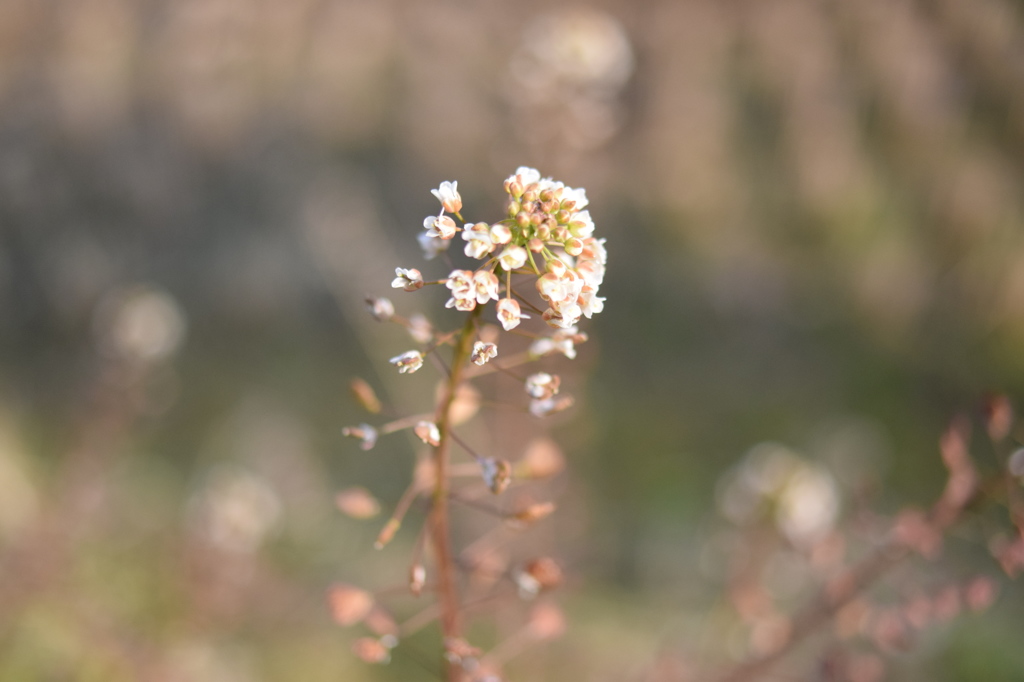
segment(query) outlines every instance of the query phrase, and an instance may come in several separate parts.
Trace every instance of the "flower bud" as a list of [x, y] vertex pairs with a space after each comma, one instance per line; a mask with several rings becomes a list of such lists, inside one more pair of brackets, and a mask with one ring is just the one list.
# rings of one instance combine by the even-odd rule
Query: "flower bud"
[[364, 300], [370, 313], [377, 321], [389, 321], [395, 312], [394, 307], [389, 299], [381, 297], [370, 297]]
[[373, 596], [368, 592], [350, 585], [338, 584], [331, 588], [328, 598], [333, 618], [338, 624], [346, 627], [359, 623], [370, 613], [375, 601]]
[[520, 211], [515, 215], [515, 219], [517, 226], [521, 229], [527, 228], [530, 224], [530, 215], [524, 211]]
[[490, 458], [483, 458], [480, 462], [482, 476], [489, 489], [496, 495], [501, 493], [508, 487], [511, 482], [512, 467], [507, 460]]
[[352, 518], [359, 519], [367, 519], [375, 517], [380, 511], [380, 503], [365, 488], [354, 486], [341, 491], [335, 496], [335, 503], [339, 511]]
[[360, 447], [364, 450], [369, 450], [373, 448], [377, 440], [378, 434], [377, 430], [373, 427], [365, 423], [354, 427], [344, 427], [342, 430], [342, 435], [348, 437], [356, 438], [361, 440]]
[[354, 397], [361, 407], [372, 414], [377, 414], [381, 411], [382, 406], [373, 389], [365, 380], [357, 377], [352, 379], [350, 383], [350, 389]]
[[535, 203], [538, 199], [538, 192], [534, 189], [527, 189], [522, 195], [521, 199], [524, 203], [527, 202]]

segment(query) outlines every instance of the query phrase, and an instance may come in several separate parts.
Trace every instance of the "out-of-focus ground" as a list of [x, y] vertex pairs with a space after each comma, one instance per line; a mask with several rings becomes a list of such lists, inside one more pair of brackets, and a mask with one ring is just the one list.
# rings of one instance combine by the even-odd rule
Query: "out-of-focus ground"
[[[1024, 399], [1024, 6], [1012, 0], [648, 1], [586, 4], [324, 0], [66, 0], [1, 0], [0, 28], [0, 680], [429, 680], [414, 659], [372, 669], [350, 655], [351, 634], [332, 624], [323, 596], [331, 582], [402, 581], [410, 536], [380, 554], [370, 549], [379, 525], [345, 518], [333, 507], [336, 490], [358, 483], [392, 506], [408, 480], [410, 441], [395, 438], [364, 454], [340, 429], [365, 419], [346, 389], [352, 375], [364, 376], [394, 403], [414, 410], [386, 359], [409, 347], [401, 331], [376, 324], [362, 311], [364, 294], [388, 295], [393, 269], [421, 264], [415, 237], [436, 202], [427, 190], [456, 178], [472, 215], [500, 211], [501, 181], [521, 164], [587, 190], [598, 233], [608, 239], [607, 309], [592, 322], [576, 383], [580, 407], [553, 426], [569, 460], [562, 519], [541, 535], [574, 576], [566, 593], [569, 633], [521, 663], [520, 679], [642, 680], [665, 651], [698, 652], [717, 573], [703, 551], [729, 498], [717, 484], [753, 447], [771, 442], [829, 472], [822, 518], [839, 525], [861, 494], [882, 514], [933, 498], [944, 480], [935, 442], [951, 414], [973, 410], [989, 389]], [[1008, 583], [992, 611], [928, 631], [911, 653], [894, 656], [892, 680], [1018, 679], [1021, 594]], [[957, 548], [965, 572], [996, 570], [982, 546]], [[412, 312], [415, 297], [394, 292], [399, 311]]]

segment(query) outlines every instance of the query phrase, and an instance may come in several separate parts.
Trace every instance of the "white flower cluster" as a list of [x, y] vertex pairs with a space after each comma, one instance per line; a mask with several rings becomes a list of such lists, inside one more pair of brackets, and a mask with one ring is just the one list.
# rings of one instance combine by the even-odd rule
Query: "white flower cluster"
[[[419, 240], [428, 259], [445, 250], [460, 231], [465, 243], [464, 252], [469, 258], [486, 261], [477, 271], [454, 269], [444, 281], [452, 295], [445, 306], [468, 312], [493, 300], [497, 301], [497, 318], [506, 331], [515, 328], [526, 316], [511, 291], [511, 274], [532, 274], [537, 277], [536, 288], [547, 306], [542, 316], [549, 325], [561, 330], [572, 330], [582, 316], [589, 318], [603, 309], [604, 299], [597, 294], [604, 277], [607, 256], [603, 239], [594, 238], [594, 224], [586, 207], [588, 203], [585, 190], [568, 187], [550, 178], [543, 178], [535, 168], [521, 167], [503, 183], [509, 198], [505, 219], [493, 224], [464, 222], [461, 229], [447, 212], [461, 219], [462, 200], [455, 181], [443, 182], [433, 193], [443, 205], [440, 214], [426, 217]], [[410, 291], [424, 286], [419, 270], [398, 268], [392, 286]], [[560, 348], [569, 356], [573, 351], [563, 341]]]

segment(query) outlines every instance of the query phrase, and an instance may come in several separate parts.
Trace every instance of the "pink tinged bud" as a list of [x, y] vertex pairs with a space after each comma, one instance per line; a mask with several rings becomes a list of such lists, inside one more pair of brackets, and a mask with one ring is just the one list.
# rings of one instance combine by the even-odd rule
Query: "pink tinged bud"
[[575, 257], [580, 255], [583, 251], [583, 241], [577, 238], [571, 238], [564, 242], [564, 247], [567, 254]]
[[389, 321], [395, 312], [394, 307], [389, 299], [380, 297], [369, 297], [365, 302], [370, 313], [373, 317], [379, 321]]
[[552, 440], [545, 438], [537, 438], [529, 444], [523, 456], [516, 464], [515, 472], [517, 476], [524, 478], [537, 479], [550, 477], [562, 471], [565, 466], [565, 458], [557, 444]]
[[425, 443], [432, 446], [437, 447], [440, 442], [440, 435], [438, 427], [435, 423], [426, 421], [420, 421], [414, 428], [414, 434]]
[[506, 247], [498, 257], [499, 263], [504, 270], [510, 272], [515, 270], [524, 266], [528, 257], [528, 252], [521, 246], [511, 245]]
[[417, 562], [410, 570], [410, 578], [409, 582], [410, 592], [415, 596], [419, 597], [421, 594], [425, 585], [426, 573], [425, 567], [421, 564]]
[[378, 434], [377, 430], [367, 424], [360, 424], [359, 426], [351, 427], [343, 427], [342, 434], [347, 437], [357, 438], [361, 440], [360, 447], [364, 450], [369, 450], [373, 448], [377, 440]]
[[360, 378], [353, 378], [350, 384], [350, 389], [357, 402], [368, 412], [372, 414], [377, 414], [381, 411], [382, 406], [372, 387], [364, 380]]
[[328, 600], [334, 620], [340, 625], [347, 627], [361, 622], [370, 612], [374, 605], [374, 597], [368, 592], [350, 585], [341, 584], [333, 586], [328, 595]]
[[380, 511], [380, 504], [372, 494], [364, 488], [358, 486], [354, 486], [341, 491], [335, 497], [335, 505], [342, 513], [351, 518], [362, 520], [372, 518], [378, 515]]
[[521, 312], [519, 303], [515, 300], [510, 298], [506, 298], [498, 301], [497, 306], [498, 319], [505, 331], [509, 331], [520, 324], [521, 319], [530, 317]]
[[563, 635], [566, 629], [566, 619], [560, 608], [553, 604], [540, 603], [531, 610], [527, 627], [530, 635], [533, 639], [540, 641], [555, 639]]
[[462, 200], [460, 195], [457, 190], [457, 181], [444, 181], [437, 190], [431, 190], [431, 192], [441, 203], [444, 210], [453, 213], [458, 213], [462, 207]]
[[569, 187], [565, 187], [562, 192], [562, 205], [568, 207], [571, 201], [572, 207], [577, 210], [581, 210], [589, 204], [584, 187], [575, 189]]
[[532, 504], [526, 507], [512, 516], [510, 520], [522, 525], [530, 524], [545, 518], [555, 511], [555, 504], [550, 502]]
[[395, 268], [396, 277], [392, 282], [392, 287], [404, 289], [406, 291], [414, 291], [424, 287], [424, 281], [421, 273], [418, 269], [414, 269]]
[[363, 637], [354, 641], [352, 645], [352, 651], [359, 659], [367, 663], [376, 664], [387, 664], [390, 660], [390, 651], [389, 642], [385, 642], [384, 638], [378, 639], [370, 637]]
[[476, 341], [472, 351], [471, 359], [474, 364], [481, 366], [485, 364], [497, 355], [497, 346], [493, 343]]
[[533, 238], [528, 241], [527, 246], [529, 250], [535, 253], [539, 253], [543, 251], [545, 247], [543, 240], [537, 238]]
[[556, 588], [563, 582], [563, 574], [561, 568], [553, 559], [546, 557], [541, 557], [528, 562], [517, 574], [515, 578], [521, 598], [530, 599], [542, 592]]
[[423, 361], [423, 355], [418, 351], [409, 351], [398, 356], [392, 358], [388, 361], [397, 367], [402, 374], [415, 372], [422, 367]]

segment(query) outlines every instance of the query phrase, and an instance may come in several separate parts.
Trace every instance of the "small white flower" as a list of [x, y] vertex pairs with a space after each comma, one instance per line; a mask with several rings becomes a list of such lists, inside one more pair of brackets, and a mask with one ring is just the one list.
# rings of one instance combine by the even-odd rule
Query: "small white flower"
[[573, 214], [570, 219], [568, 226], [572, 234], [577, 237], [584, 238], [592, 237], [595, 227], [588, 211], [584, 210]]
[[502, 223], [498, 223], [490, 226], [490, 237], [493, 244], [498, 245], [503, 245], [509, 243], [513, 236], [511, 228], [507, 225]]
[[525, 385], [525, 389], [530, 396], [535, 399], [542, 400], [550, 398], [558, 393], [560, 382], [560, 378], [556, 375], [552, 375], [545, 372], [540, 372], [529, 376], [526, 380]]
[[467, 241], [465, 249], [465, 254], [471, 258], [480, 259], [493, 251], [495, 246], [491, 238], [490, 226], [485, 223], [477, 223], [466, 227], [463, 233], [463, 239]]
[[396, 276], [392, 283], [392, 288], [401, 288], [407, 291], [414, 291], [423, 287], [424, 283], [422, 275], [419, 270], [414, 268], [410, 269], [396, 268], [395, 272]]
[[497, 355], [497, 347], [494, 343], [479, 341], [475, 341], [472, 352], [471, 359], [474, 364], [481, 366], [485, 364]]
[[589, 319], [595, 314], [602, 312], [604, 305], [605, 298], [596, 296], [597, 291], [585, 286], [579, 297], [582, 303], [581, 310], [582, 314]]
[[551, 414], [565, 410], [572, 406], [574, 401], [571, 396], [564, 396], [557, 398], [535, 399], [530, 401], [529, 410], [532, 415], [538, 417], [545, 417]]
[[523, 166], [516, 169], [516, 173], [509, 179], [514, 179], [517, 177], [524, 186], [539, 182], [541, 178], [540, 172], [533, 168]]
[[448, 308], [454, 307], [458, 310], [466, 312], [471, 311], [477, 306], [477, 292], [474, 280], [474, 272], [467, 270], [453, 270], [446, 282], [446, 287], [451, 290], [452, 296], [446, 304]]
[[421, 232], [418, 237], [418, 240], [426, 260], [431, 260], [443, 251], [447, 250], [451, 242], [440, 238], [431, 236], [429, 232]]
[[357, 438], [361, 440], [360, 447], [364, 450], [369, 450], [373, 448], [378, 438], [378, 433], [376, 429], [365, 423], [355, 427], [344, 427], [342, 433], [344, 436]]
[[425, 443], [437, 447], [440, 442], [440, 435], [438, 427], [435, 423], [427, 421], [419, 421], [414, 428], [415, 435], [421, 439]]
[[528, 257], [528, 253], [526, 249], [521, 246], [509, 245], [502, 252], [498, 258], [499, 263], [505, 271], [510, 272], [524, 266]]
[[522, 313], [518, 301], [511, 298], [505, 298], [498, 301], [497, 306], [497, 312], [498, 318], [505, 331], [509, 331], [520, 324], [521, 319], [529, 319], [529, 315]]
[[589, 203], [584, 188], [576, 188], [564, 187], [562, 195], [562, 203], [570, 201], [574, 203], [573, 209], [579, 211], [586, 207]]
[[415, 372], [423, 366], [423, 356], [421, 352], [412, 350], [390, 359], [389, 362], [397, 367], [402, 374]]
[[409, 319], [407, 328], [414, 341], [421, 344], [426, 344], [433, 340], [433, 329], [431, 324], [427, 318], [420, 313], [415, 313]]
[[449, 217], [442, 214], [438, 216], [429, 216], [423, 220], [423, 224], [429, 236], [445, 240], [449, 240], [453, 238], [458, 230], [456, 223]]
[[453, 213], [459, 213], [462, 207], [462, 200], [460, 195], [457, 190], [457, 181], [443, 181], [437, 190], [431, 190], [431, 192], [441, 203], [444, 210]]
[[490, 300], [499, 300], [499, 287], [500, 283], [496, 275], [488, 271], [478, 271], [473, 276], [473, 289], [477, 304], [485, 305]]
[[369, 311], [373, 317], [379, 321], [388, 321], [393, 316], [395, 311], [392, 303], [389, 299], [381, 297], [371, 297], [366, 299], [366, 304]]

